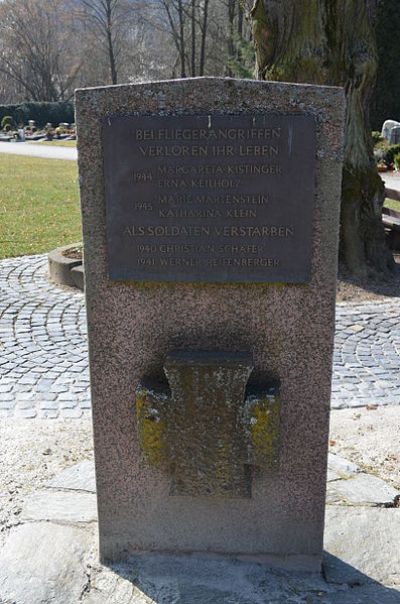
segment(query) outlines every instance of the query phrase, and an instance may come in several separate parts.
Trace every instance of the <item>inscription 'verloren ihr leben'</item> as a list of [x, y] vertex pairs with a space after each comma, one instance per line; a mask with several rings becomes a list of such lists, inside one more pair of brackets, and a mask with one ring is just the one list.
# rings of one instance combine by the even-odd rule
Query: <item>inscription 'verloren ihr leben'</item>
[[309, 115], [247, 114], [236, 116], [217, 115], [108, 117], [103, 126], [107, 227], [107, 247], [110, 278], [118, 280], [152, 280], [230, 282], [307, 282], [310, 276], [314, 192], [315, 120]]

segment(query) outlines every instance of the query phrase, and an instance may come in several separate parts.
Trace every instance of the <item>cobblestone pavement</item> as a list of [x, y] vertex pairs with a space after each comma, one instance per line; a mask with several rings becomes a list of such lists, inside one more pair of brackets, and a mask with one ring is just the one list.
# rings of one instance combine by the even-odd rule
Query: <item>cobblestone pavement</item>
[[62, 289], [49, 283], [47, 276], [47, 255], [39, 255], [0, 261], [0, 416], [39, 417], [68, 417], [77, 418], [90, 409], [89, 387], [84, 299], [82, 293], [71, 289]]
[[[77, 418], [90, 412], [89, 384], [84, 299], [80, 291], [54, 286], [47, 280], [47, 255], [38, 255], [0, 261], [0, 417], [54, 417]], [[338, 305], [332, 404], [333, 408], [357, 407], [369, 404], [387, 405], [400, 404], [400, 299], [395, 299], [389, 302]]]

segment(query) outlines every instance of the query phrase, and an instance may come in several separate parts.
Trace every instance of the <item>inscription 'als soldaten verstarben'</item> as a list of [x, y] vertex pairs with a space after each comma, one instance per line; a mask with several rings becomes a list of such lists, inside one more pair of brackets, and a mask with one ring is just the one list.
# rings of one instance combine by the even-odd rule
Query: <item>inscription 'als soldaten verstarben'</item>
[[310, 279], [314, 192], [315, 120], [309, 115], [244, 114], [238, 115], [209, 115], [108, 117], [103, 124], [103, 138], [107, 224], [107, 247], [110, 278], [116, 280], [197, 281], [210, 282], [275, 282], [304, 283]]

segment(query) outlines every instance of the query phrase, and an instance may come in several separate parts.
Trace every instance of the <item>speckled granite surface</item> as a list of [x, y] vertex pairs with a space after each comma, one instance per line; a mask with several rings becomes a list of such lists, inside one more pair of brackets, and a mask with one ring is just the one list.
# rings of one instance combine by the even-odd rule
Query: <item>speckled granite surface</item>
[[[86, 274], [86, 287], [101, 552], [102, 558], [115, 560], [138, 551], [194, 551], [226, 553], [253, 556], [299, 568], [318, 568], [322, 551], [328, 423], [334, 319], [334, 306], [341, 167], [342, 126], [344, 105], [341, 89], [300, 85], [206, 78], [76, 91], [76, 101]], [[270, 112], [304, 112], [315, 116], [317, 131], [316, 189], [313, 231], [312, 276], [309, 285], [225, 285], [166, 283], [112, 283], [107, 276], [107, 259], [101, 122], [106, 115], [127, 115], [139, 112], [156, 114]], [[161, 376], [165, 355], [173, 349], [203, 349], [252, 352], [255, 366], [254, 379], [278, 378], [281, 382], [281, 443], [279, 472], [254, 472], [252, 499], [223, 499], [200, 497], [169, 496], [169, 476], [161, 470], [155, 470], [141, 462], [135, 430], [134, 393], [138, 381], [145, 375]]]

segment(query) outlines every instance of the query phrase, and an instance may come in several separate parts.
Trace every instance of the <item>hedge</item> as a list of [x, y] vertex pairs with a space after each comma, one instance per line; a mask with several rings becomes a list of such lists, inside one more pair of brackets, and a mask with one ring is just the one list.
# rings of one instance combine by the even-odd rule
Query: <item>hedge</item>
[[43, 127], [47, 123], [51, 123], [55, 126], [63, 122], [70, 123], [74, 123], [74, 107], [72, 102], [64, 101], [58, 102], [28, 102], [12, 105], [0, 105], [0, 121], [7, 115], [11, 116], [17, 125], [23, 122], [26, 126], [29, 120], [35, 120], [37, 127]]
[[374, 93], [371, 100], [370, 109], [370, 122], [373, 130], [381, 130], [384, 121], [388, 119], [400, 120], [400, 72], [399, 68], [400, 40], [399, 32], [400, 26], [400, 19], [399, 0], [379, 0], [377, 13], [374, 21], [378, 55], [378, 65], [377, 80]]

